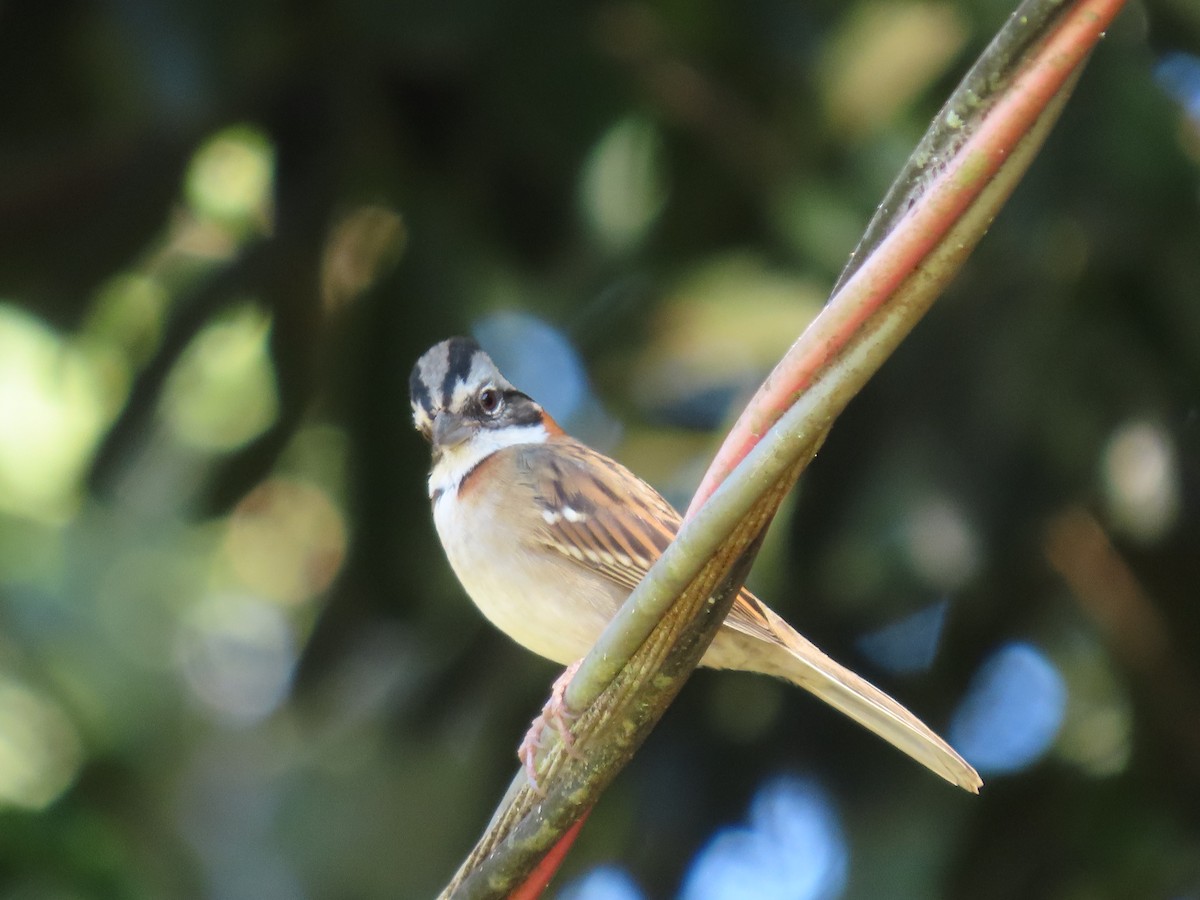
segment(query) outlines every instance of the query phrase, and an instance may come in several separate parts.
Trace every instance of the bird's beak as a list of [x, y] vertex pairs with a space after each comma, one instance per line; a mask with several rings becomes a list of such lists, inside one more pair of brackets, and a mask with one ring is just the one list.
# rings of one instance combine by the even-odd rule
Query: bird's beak
[[445, 411], [441, 411], [434, 417], [432, 429], [432, 445], [440, 450], [450, 450], [465, 442], [473, 435], [477, 428], [474, 422], [462, 416]]

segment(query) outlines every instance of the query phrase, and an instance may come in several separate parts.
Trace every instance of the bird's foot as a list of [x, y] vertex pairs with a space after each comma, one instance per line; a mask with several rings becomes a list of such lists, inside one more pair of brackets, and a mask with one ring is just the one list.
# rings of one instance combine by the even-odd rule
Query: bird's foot
[[581, 660], [571, 664], [554, 682], [550, 696], [538, 717], [534, 719], [518, 749], [518, 757], [524, 768], [531, 786], [541, 796], [546, 796], [536, 780], [536, 759], [544, 729], [548, 727], [557, 732], [568, 755], [573, 759], [582, 759], [582, 754], [575, 746], [575, 736], [571, 729], [577, 714], [571, 711], [565, 701], [565, 690], [578, 670]]

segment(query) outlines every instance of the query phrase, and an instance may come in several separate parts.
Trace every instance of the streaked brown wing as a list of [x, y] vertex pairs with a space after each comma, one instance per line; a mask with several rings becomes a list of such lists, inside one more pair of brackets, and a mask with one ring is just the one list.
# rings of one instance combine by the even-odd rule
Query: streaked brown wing
[[[681, 519], [660, 495], [622, 466], [574, 440], [563, 439], [530, 448], [520, 465], [534, 482], [540, 518], [537, 540], [546, 548], [631, 591], [674, 536]], [[740, 667], [780, 676], [805, 689], [879, 735], [949, 781], [976, 793], [981, 782], [977, 773], [953, 749], [899, 703], [823, 653], [745, 590], [740, 592], [724, 624], [748, 636], [780, 647], [787, 653], [753, 652], [740, 647]]]
[[[548, 444], [532, 445], [524, 450], [521, 468], [533, 475], [535, 494], [541, 516], [536, 540], [543, 546], [631, 591], [677, 534], [682, 517], [658, 492], [619, 463], [573, 439], [563, 438]], [[780, 642], [758, 600], [743, 588], [732, 607], [725, 624], [741, 632], [774, 643]]]

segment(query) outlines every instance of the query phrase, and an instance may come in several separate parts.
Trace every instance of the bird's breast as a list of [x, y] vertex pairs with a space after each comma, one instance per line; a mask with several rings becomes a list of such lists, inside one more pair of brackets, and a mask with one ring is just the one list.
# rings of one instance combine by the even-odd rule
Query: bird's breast
[[[574, 563], [524, 539], [520, 516], [504, 506], [504, 498], [467, 479], [459, 490], [446, 490], [433, 503], [435, 525], [450, 565], [473, 602], [495, 626], [529, 650], [565, 666], [585, 654], [627, 594], [621, 587], [587, 573]], [[538, 514], [531, 502], [528, 514]]]

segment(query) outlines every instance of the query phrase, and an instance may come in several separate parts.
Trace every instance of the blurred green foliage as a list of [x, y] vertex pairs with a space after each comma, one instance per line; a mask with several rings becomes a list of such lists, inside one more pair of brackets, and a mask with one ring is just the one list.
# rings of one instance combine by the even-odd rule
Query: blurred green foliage
[[[407, 370], [425, 346], [512, 310], [549, 322], [581, 352], [595, 389], [579, 428], [683, 502], [732, 412], [819, 306], [880, 197], [947, 92], [1009, 10], [1000, 2], [483, 3], [64, 2], [0, 7], [0, 898], [355, 898], [432, 896], [473, 841], [515, 767], [514, 748], [556, 671], [492, 631], [465, 598], [440, 556], [423, 492], [427, 453], [408, 423]], [[989, 780], [980, 799], [960, 795], [807, 698], [765, 679], [700, 672], [585, 828], [560, 881], [618, 861], [648, 897], [674, 896], [694, 855], [720, 826], [741, 821], [756, 787], [782, 772], [810, 778], [831, 799], [849, 852], [843, 897], [1200, 897], [1200, 308], [1200, 87], [1173, 100], [1155, 80], [1158, 48], [1200, 55], [1200, 14], [1189, 3], [1129, 8], [1099, 49], [1042, 156], [946, 297], [838, 424], [764, 553], [753, 581], [798, 628], [941, 727], [997, 647], [1034, 646], [1066, 685], [1066, 710], [1044, 755]], [[928, 670], [889, 675], [858, 639], [944, 602]]]

